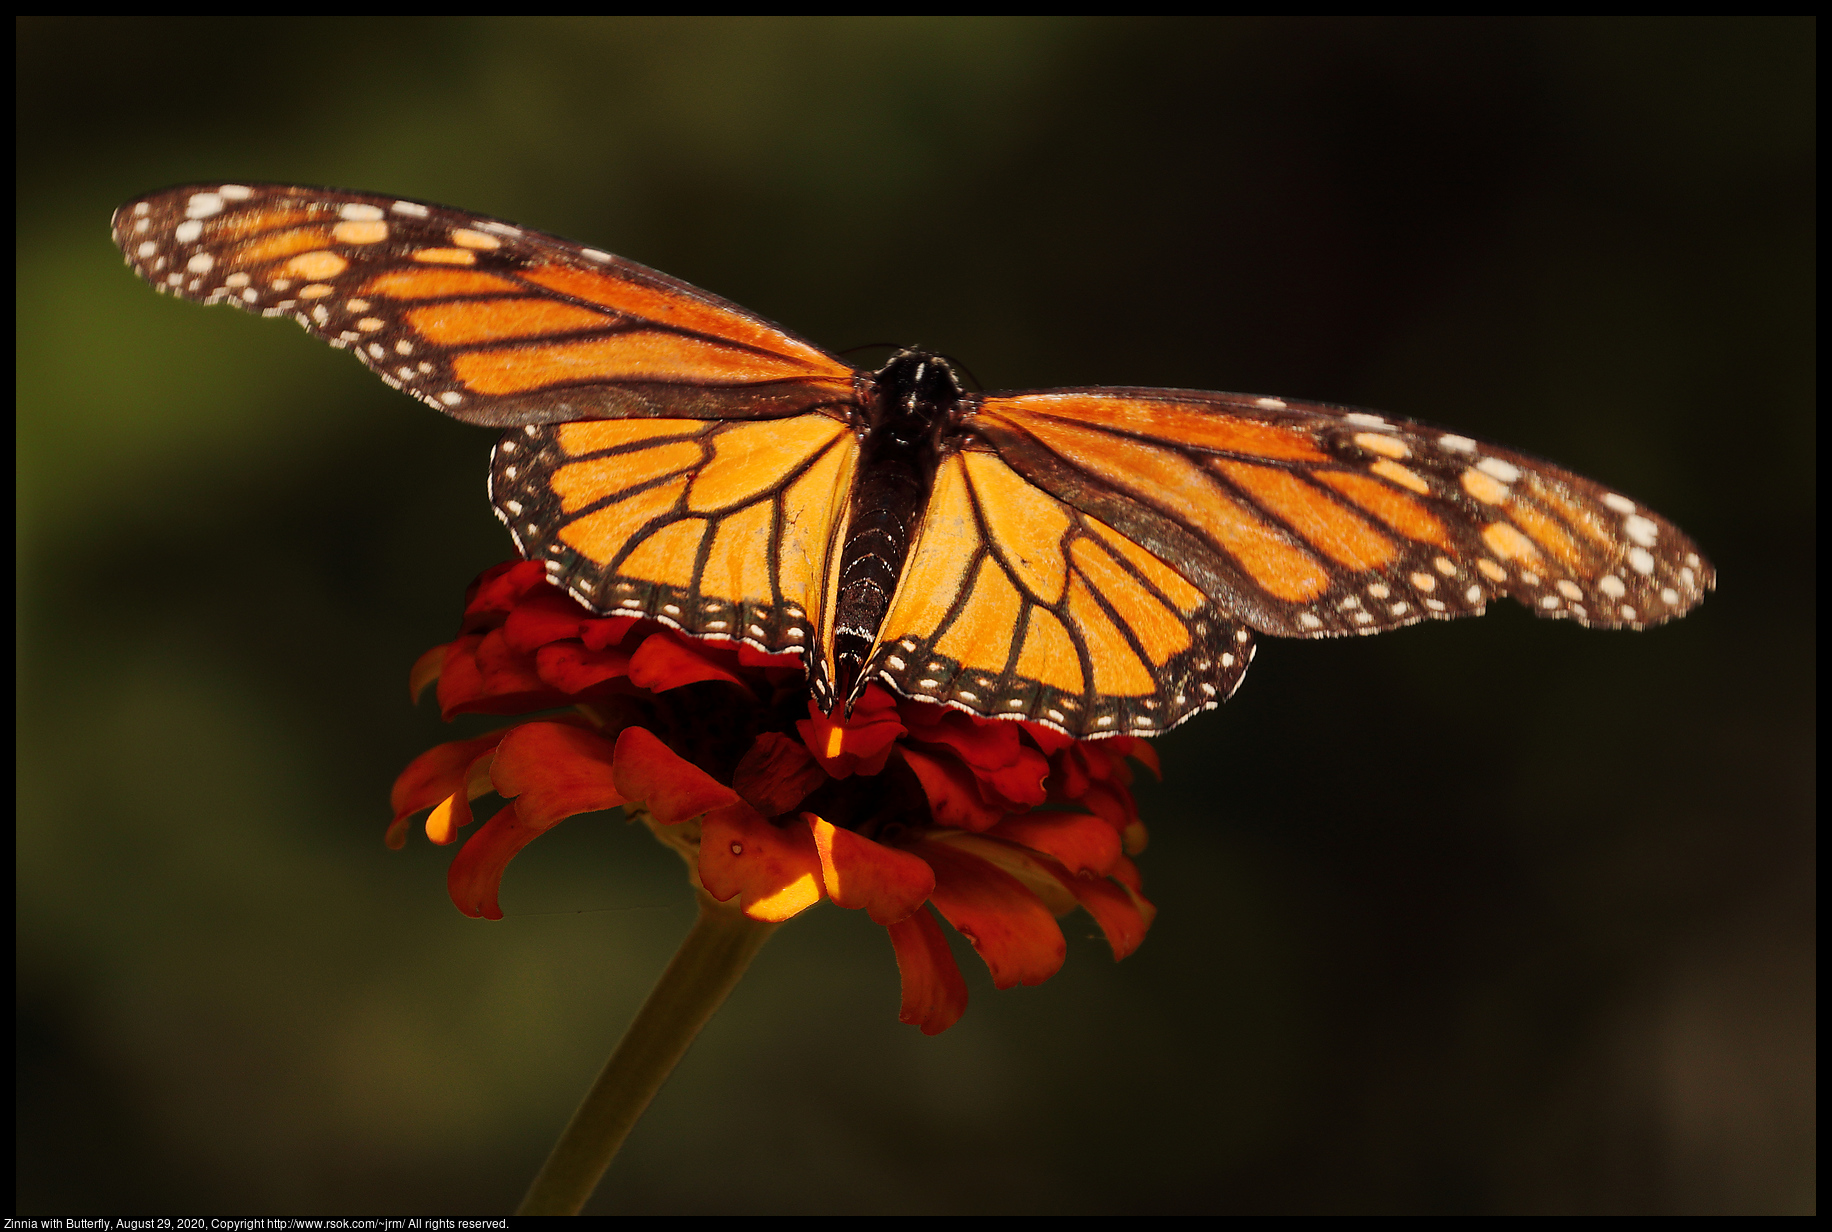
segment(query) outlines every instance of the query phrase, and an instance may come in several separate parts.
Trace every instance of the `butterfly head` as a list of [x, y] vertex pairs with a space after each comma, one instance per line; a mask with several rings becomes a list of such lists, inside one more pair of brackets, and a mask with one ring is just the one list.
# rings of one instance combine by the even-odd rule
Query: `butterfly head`
[[965, 392], [954, 366], [944, 357], [908, 347], [895, 353], [874, 376], [874, 395], [868, 403], [869, 430], [886, 444], [915, 449], [925, 442], [935, 442], [955, 421]]

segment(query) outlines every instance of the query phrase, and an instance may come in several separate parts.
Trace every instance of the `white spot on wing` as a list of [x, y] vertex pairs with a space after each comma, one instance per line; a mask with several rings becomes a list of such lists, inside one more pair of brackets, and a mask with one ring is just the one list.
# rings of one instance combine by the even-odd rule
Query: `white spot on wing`
[[430, 211], [426, 206], [407, 201], [395, 201], [390, 208], [392, 212], [418, 218], [428, 217]]
[[1477, 465], [1476, 469], [1505, 483], [1512, 483], [1519, 479], [1521, 472], [1519, 468], [1499, 458], [1485, 457]]
[[1629, 551], [1627, 558], [1630, 565], [1636, 572], [1645, 576], [1653, 572], [1655, 565], [1654, 557], [1644, 548], [1637, 546]]
[[345, 220], [356, 221], [367, 221], [378, 220], [384, 218], [384, 212], [377, 206], [370, 204], [353, 202], [344, 204], [339, 211], [340, 216]]
[[1643, 547], [1652, 547], [1657, 540], [1658, 526], [1651, 520], [1638, 514], [1632, 514], [1625, 518], [1624, 528], [1630, 539]]
[[196, 219], [190, 219], [174, 228], [173, 234], [175, 239], [183, 243], [191, 243], [200, 238], [202, 231], [202, 222]]
[[1626, 498], [1614, 493], [1606, 493], [1602, 498], [1604, 504], [1614, 511], [1624, 514], [1632, 514], [1637, 510], [1634, 503]]

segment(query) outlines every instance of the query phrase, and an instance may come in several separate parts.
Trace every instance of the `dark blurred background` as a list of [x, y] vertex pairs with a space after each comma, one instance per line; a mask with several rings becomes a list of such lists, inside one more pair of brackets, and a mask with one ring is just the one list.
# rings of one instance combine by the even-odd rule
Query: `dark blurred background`
[[1141, 952], [1117, 966], [1074, 916], [1066, 969], [1043, 987], [998, 993], [971, 957], [968, 1016], [933, 1040], [896, 1022], [897, 972], [882, 929], [828, 905], [779, 933], [644, 1119], [589, 1209], [605, 1212], [1798, 1212], [1814, 1210], [1814, 22], [70, 20], [18, 25], [18, 1214], [487, 1213], [510, 1208], [693, 916], [676, 859], [611, 814], [569, 820], [512, 866], [501, 924], [462, 919], [445, 896], [446, 848], [382, 848], [389, 782], [411, 756], [453, 732], [405, 696], [414, 656], [453, 633], [464, 583], [512, 550], [483, 499], [490, 434], [442, 419], [288, 325], [159, 298], [126, 271], [107, 233], [117, 203], [169, 183], [240, 178], [337, 185], [447, 202], [601, 245], [735, 299], [831, 348], [897, 341], [953, 353], [989, 388], [1111, 383], [1226, 389], [1361, 404], [1528, 449], [1603, 480], [1675, 519], [1718, 564], [1720, 591], [1686, 621], [1637, 636], [1534, 620], [1520, 609], [1348, 643], [1267, 642], [1237, 699], [1160, 741], [1167, 781], [1139, 789], [1154, 841], [1141, 863], [1161, 916]]

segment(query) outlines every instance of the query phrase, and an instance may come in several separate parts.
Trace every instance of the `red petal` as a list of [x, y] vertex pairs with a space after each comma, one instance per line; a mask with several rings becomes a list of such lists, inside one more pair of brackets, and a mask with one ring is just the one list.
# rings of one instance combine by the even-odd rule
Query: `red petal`
[[706, 680], [720, 680], [742, 685], [742, 681], [732, 672], [715, 662], [712, 656], [699, 646], [690, 644], [671, 630], [664, 630], [645, 638], [630, 659], [629, 673], [632, 683], [655, 693]]
[[542, 646], [535, 653], [536, 672], [542, 681], [563, 693], [572, 694], [580, 693], [606, 680], [628, 675], [630, 656], [619, 650], [591, 651], [576, 639]]
[[1112, 826], [1101, 818], [1085, 814], [1054, 812], [1035, 812], [1005, 817], [987, 833], [992, 836], [1009, 840], [1052, 857], [1062, 864], [1071, 875], [1086, 873], [1099, 877], [1105, 877], [1121, 854], [1120, 836]]
[[515, 561], [494, 566], [480, 574], [468, 592], [464, 612], [464, 631], [468, 633], [498, 627], [526, 593], [545, 583], [545, 566], [540, 561]]
[[1070, 749], [1051, 758], [1051, 776], [1046, 781], [1047, 798], [1052, 801], [1075, 801], [1085, 794], [1091, 781], [1074, 749]]
[[1017, 760], [1021, 745], [1019, 727], [1013, 723], [991, 720], [981, 720], [957, 711], [929, 704], [909, 704], [905, 709], [911, 739], [943, 745], [952, 750], [977, 773], [994, 771], [1010, 765]]
[[1131, 860], [1122, 856], [1115, 864], [1109, 875], [1136, 893], [1142, 894], [1142, 878]]
[[418, 658], [410, 670], [410, 702], [417, 704], [426, 688], [439, 680], [449, 645], [441, 644], [426, 651]]
[[917, 911], [935, 888], [935, 874], [922, 859], [835, 826], [812, 814], [802, 814], [810, 826], [821, 863], [824, 888], [835, 903], [846, 909], [864, 909], [875, 923], [889, 925]]
[[1046, 757], [1053, 758], [1058, 753], [1074, 744], [1074, 738], [1041, 724], [1021, 723], [1020, 726]]
[[955, 754], [976, 775], [989, 804], [1006, 804], [1005, 811], [1017, 811], [1045, 802], [1044, 781], [1049, 772], [1048, 758], [1023, 742], [1023, 726], [1013, 722], [982, 719], [927, 704], [905, 703], [903, 711], [911, 740], [941, 746]]
[[1132, 953], [1144, 939], [1151, 917], [1141, 910], [1140, 903], [1149, 908], [1142, 898], [1137, 899], [1127, 888], [1105, 879], [1075, 877], [1065, 880], [1078, 902], [1097, 920], [1117, 962]]
[[588, 649], [596, 651], [619, 645], [632, 629], [643, 622], [638, 618], [623, 617], [585, 620], [581, 622], [581, 638]]
[[1149, 741], [1136, 737], [1127, 737], [1130, 746], [1125, 750], [1124, 755], [1138, 761], [1147, 767], [1158, 780], [1162, 781], [1162, 775], [1160, 759], [1156, 749]]
[[758, 736], [741, 759], [733, 775], [733, 789], [765, 817], [777, 817], [794, 809], [808, 794], [827, 781], [827, 776], [803, 744], [779, 733], [767, 732]]
[[719, 783], [704, 771], [679, 756], [652, 732], [640, 727], [628, 727], [619, 735], [615, 748], [613, 776], [615, 787], [627, 801], [643, 805], [661, 824], [675, 824], [738, 801], [736, 793]]
[[423, 809], [432, 807], [465, 785], [468, 769], [479, 756], [496, 747], [509, 729], [505, 728], [471, 739], [440, 744], [419, 755], [398, 775], [391, 792], [391, 804], [397, 821]]
[[1092, 782], [1078, 802], [1109, 823], [1116, 831], [1122, 831], [1138, 820], [1136, 806], [1128, 789], [1104, 782]]
[[807, 824], [798, 818], [781, 827], [772, 825], [747, 804], [741, 801], [705, 813], [697, 866], [701, 883], [716, 900], [727, 901], [737, 894], [745, 914], [757, 920], [781, 922], [818, 903], [823, 894], [821, 861]]
[[533, 657], [512, 652], [499, 629], [483, 635], [468, 635], [450, 643], [439, 683], [438, 696], [445, 719], [464, 712], [514, 713], [566, 704], [567, 698], [541, 681], [534, 669]]
[[555, 823], [533, 826], [518, 819], [516, 804], [512, 802], [497, 813], [464, 845], [448, 869], [448, 893], [460, 911], [473, 918], [502, 919], [503, 915], [498, 902], [500, 882], [508, 864], [521, 849]]
[[991, 804], [1005, 803], [1007, 812], [1021, 811], [1045, 802], [1047, 795], [1044, 784], [1049, 769], [1047, 761], [1037, 750], [1020, 747], [1016, 761], [1009, 765], [995, 770], [976, 770], [983, 794]]
[[574, 725], [552, 722], [531, 722], [515, 727], [498, 746], [490, 777], [500, 795], [516, 798], [519, 817], [529, 825], [549, 826], [567, 816], [621, 806], [627, 800], [617, 789], [613, 777], [614, 745], [594, 733]]
[[1048, 908], [1015, 878], [981, 860], [940, 843], [922, 842], [911, 850], [933, 868], [937, 885], [930, 898], [943, 917], [966, 937], [987, 964], [997, 988], [1039, 984], [1060, 970], [1066, 951], [1065, 941]]
[[581, 625], [590, 615], [568, 595], [556, 587], [548, 586], [527, 595], [518, 601], [503, 626], [503, 632], [510, 647], [519, 653], [531, 653], [543, 645], [580, 636]]
[[932, 818], [937, 826], [984, 831], [1006, 816], [1006, 810], [986, 802], [978, 788], [978, 782], [970, 770], [948, 754], [932, 755], [906, 747], [901, 751], [905, 761], [915, 773], [930, 803]]
[[928, 912], [920, 910], [888, 927], [903, 984], [900, 1021], [919, 1026], [925, 1035], [935, 1035], [957, 1022], [967, 1006], [968, 991], [940, 926]]
[[854, 774], [875, 775], [882, 771], [898, 738], [906, 733], [906, 728], [899, 719], [896, 698], [877, 686], [869, 686], [849, 717], [837, 709], [834, 715], [823, 714], [813, 700], [809, 701], [810, 719], [798, 721], [797, 728], [803, 742], [829, 775], [835, 778], [846, 778]]

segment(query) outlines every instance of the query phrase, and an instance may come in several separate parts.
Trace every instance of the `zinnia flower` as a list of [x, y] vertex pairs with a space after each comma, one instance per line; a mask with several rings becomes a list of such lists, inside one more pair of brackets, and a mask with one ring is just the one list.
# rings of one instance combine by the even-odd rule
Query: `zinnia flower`
[[826, 898], [887, 928], [902, 978], [901, 1020], [934, 1035], [956, 1022], [967, 1004], [966, 986], [931, 908], [972, 943], [1000, 989], [1046, 981], [1064, 962], [1065, 942], [1056, 919], [1079, 907], [1093, 916], [1118, 960], [1139, 946], [1154, 914], [1131, 859], [1146, 843], [1131, 794], [1129, 756], [1157, 771], [1154, 750], [1132, 737], [1079, 742], [1036, 723], [989, 720], [870, 687], [851, 714], [824, 715], [811, 703], [799, 657], [765, 655], [745, 645], [690, 638], [647, 619], [597, 617], [545, 580], [543, 565], [534, 561], [502, 564], [482, 573], [469, 590], [459, 637], [422, 655], [409, 678], [414, 697], [435, 681], [443, 715], [539, 713], [479, 737], [439, 745], [413, 761], [395, 783], [389, 846], [403, 845], [412, 816], [429, 809], [424, 831], [434, 843], [452, 844], [473, 821], [471, 802], [492, 791], [509, 802], [467, 838], [451, 865], [447, 882], [454, 903], [468, 916], [500, 919], [499, 887], [509, 862], [528, 843], [569, 816], [621, 806], [686, 858], [695, 885], [756, 921], [783, 922]]

